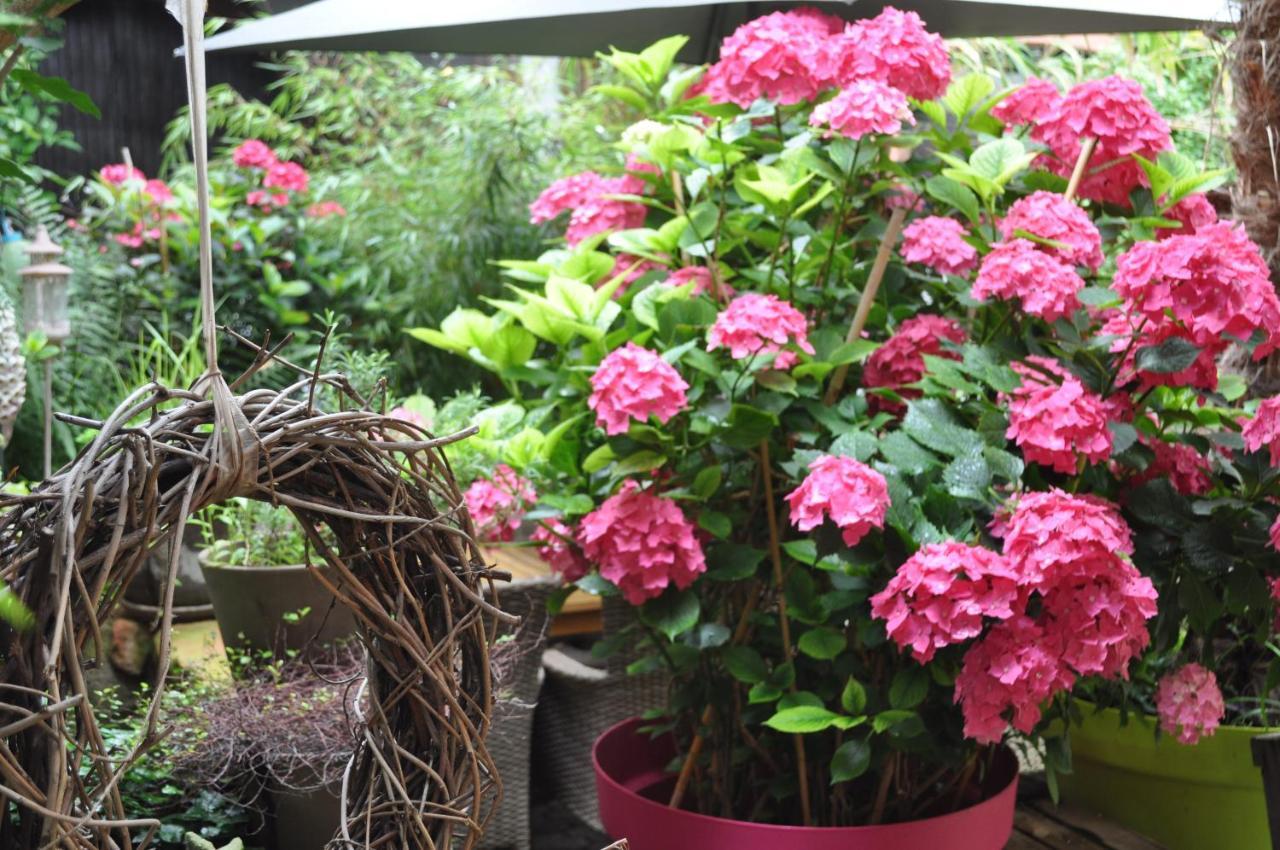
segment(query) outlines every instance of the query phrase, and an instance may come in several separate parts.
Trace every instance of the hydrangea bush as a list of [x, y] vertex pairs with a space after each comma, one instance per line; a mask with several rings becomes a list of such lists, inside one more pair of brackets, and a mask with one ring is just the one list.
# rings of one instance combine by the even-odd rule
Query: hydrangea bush
[[[265, 327], [293, 329], [303, 336], [312, 319], [355, 283], [350, 265], [339, 245], [345, 211], [336, 201], [324, 198], [323, 187], [312, 186], [309, 174], [297, 163], [279, 160], [270, 146], [250, 138], [211, 162], [214, 268], [223, 284], [219, 315], [231, 328], [257, 340]], [[83, 183], [79, 217], [70, 223], [80, 237], [96, 243], [100, 254], [120, 254], [119, 278], [124, 278], [151, 303], [138, 305], [140, 314], [183, 319], [194, 317], [198, 300], [198, 219], [191, 181], [175, 181], [174, 188], [126, 163], [107, 164]], [[231, 347], [229, 369], [242, 365], [235, 357], [250, 357], [249, 352]]]
[[[681, 38], [608, 58], [629, 82], [608, 91], [648, 115], [622, 135], [614, 165], [559, 180], [531, 204], [533, 219], [549, 223], [550, 248], [534, 261], [505, 261], [510, 294], [414, 335], [493, 370], [523, 414], [523, 429], [492, 448], [505, 467], [474, 485], [467, 502], [478, 523], [506, 537], [518, 502], [548, 562], [579, 588], [624, 597], [638, 612], [635, 630], [616, 639], [646, 651], [637, 670], [667, 669], [672, 679], [670, 710], [653, 724], [677, 735], [689, 784], [681, 804], [709, 814], [783, 823], [846, 825], [918, 818], [972, 802], [995, 746], [1011, 736], [1037, 738], [1078, 711], [1072, 693], [1160, 714], [1165, 728], [1187, 743], [1211, 732], [1230, 707], [1237, 719], [1269, 710], [1268, 640], [1275, 611], [1267, 576], [1280, 574], [1274, 549], [1280, 404], [1244, 402], [1245, 382], [1223, 363], [1261, 357], [1280, 344], [1280, 305], [1257, 251], [1238, 226], [1219, 219], [1203, 194], [1225, 179], [1173, 151], [1167, 126], [1134, 83], [1110, 77], [1061, 91], [1038, 79], [1006, 92], [981, 75], [953, 78], [944, 43], [914, 14], [892, 10], [849, 25], [809, 10], [772, 14], [740, 27], [708, 69], [673, 66]], [[1046, 751], [1050, 777], [1068, 765], [1061, 736]]]

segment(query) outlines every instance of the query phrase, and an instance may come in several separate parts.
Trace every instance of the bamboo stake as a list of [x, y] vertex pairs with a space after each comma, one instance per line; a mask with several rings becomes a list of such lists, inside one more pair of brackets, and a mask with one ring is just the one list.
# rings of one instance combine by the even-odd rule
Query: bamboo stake
[[1080, 153], [1075, 164], [1064, 195], [1067, 200], [1074, 200], [1088, 163], [1096, 147], [1098, 141], [1097, 137], [1088, 137], [1083, 140]]
[[[860, 338], [888, 265], [891, 252], [901, 233], [907, 213], [907, 209], [899, 207], [894, 209], [880, 241], [870, 274], [862, 293], [853, 319], [846, 337], [846, 343], [851, 343]], [[849, 368], [848, 364], [843, 364], [836, 369], [824, 398], [824, 404], [829, 406], [835, 403], [843, 387]]]
[[[769, 528], [769, 540], [774, 582], [777, 594], [782, 643], [786, 660], [791, 661], [793, 653], [785, 593], [780, 544], [780, 536], [774, 495], [770, 457], [767, 439], [760, 442], [760, 461], [763, 477], [766, 512]], [[810, 805], [806, 755], [802, 735], [794, 734], [793, 741], [796, 756], [803, 825], [812, 826], [812, 814]], [[793, 677], [790, 690], [794, 694], [798, 687]]]

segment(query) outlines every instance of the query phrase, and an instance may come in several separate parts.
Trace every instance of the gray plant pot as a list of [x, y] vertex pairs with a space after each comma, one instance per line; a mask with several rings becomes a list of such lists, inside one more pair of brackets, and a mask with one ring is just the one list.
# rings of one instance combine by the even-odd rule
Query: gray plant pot
[[[314, 577], [306, 566], [231, 566], [211, 563], [205, 553], [201, 553], [200, 564], [225, 646], [282, 655], [291, 650], [300, 652], [309, 647], [315, 648], [353, 637], [356, 632], [356, 624], [352, 611], [336, 601], [330, 591]], [[296, 622], [287, 622], [285, 616], [309, 608], [310, 612]]]

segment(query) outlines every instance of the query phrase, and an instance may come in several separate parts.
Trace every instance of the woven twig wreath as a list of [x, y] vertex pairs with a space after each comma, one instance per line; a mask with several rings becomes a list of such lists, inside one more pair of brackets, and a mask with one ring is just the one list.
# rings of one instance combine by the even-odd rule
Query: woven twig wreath
[[[174, 540], [162, 637], [161, 674], [168, 668], [168, 629], [180, 529], [193, 511], [237, 495], [272, 501], [292, 509], [329, 571], [313, 571], [356, 616], [368, 655], [368, 711], [362, 740], [343, 780], [344, 824], [334, 847], [447, 848], [471, 845], [480, 829], [472, 817], [495, 777], [483, 743], [492, 701], [488, 644], [500, 613], [484, 600], [481, 585], [489, 577], [440, 446], [456, 437], [435, 439], [413, 426], [366, 409], [323, 413], [313, 404], [319, 388], [329, 385], [355, 398], [340, 375], [306, 377], [284, 391], [256, 390], [230, 398], [242, 433], [229, 435], [206, 394], [148, 385], [135, 392], [103, 423], [76, 422], [99, 429], [96, 439], [77, 459], [29, 495], [8, 500], [11, 507], [0, 519], [0, 574], [36, 614], [35, 628], [6, 635], [0, 702], [0, 848], [130, 848], [140, 836], [145, 844], [160, 824], [151, 818], [127, 818], [117, 789], [120, 776], [140, 750], [157, 741], [159, 693], [154, 696], [144, 739], [128, 758], [109, 757], [96, 725], [82, 670], [88, 642], [103, 659], [100, 627], [157, 540]], [[247, 436], [249, 475], [218, 462], [229, 441]]]

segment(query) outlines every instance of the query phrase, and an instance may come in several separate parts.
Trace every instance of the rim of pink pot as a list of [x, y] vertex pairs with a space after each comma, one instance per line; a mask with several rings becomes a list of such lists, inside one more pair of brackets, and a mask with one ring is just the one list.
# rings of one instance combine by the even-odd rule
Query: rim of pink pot
[[669, 818], [741, 826], [761, 831], [794, 836], [810, 833], [831, 834], [835, 832], [852, 835], [882, 832], [898, 827], [927, 824], [940, 825], [952, 820], [964, 820], [978, 814], [980, 810], [999, 807], [1015, 794], [1019, 775], [1016, 758], [1006, 745], [1001, 747], [1006, 757], [1013, 761], [1014, 768], [1008, 781], [997, 790], [979, 802], [961, 809], [932, 817], [895, 823], [841, 827], [813, 827], [759, 823], [711, 816], [682, 809], [674, 809], [639, 794], [618, 781], [601, 766], [599, 755], [601, 742], [613, 735], [625, 731], [623, 727], [638, 726], [650, 721], [632, 717], [613, 725], [597, 738], [592, 747], [593, 768], [598, 778], [608, 784], [615, 791], [629, 798], [642, 807]]

